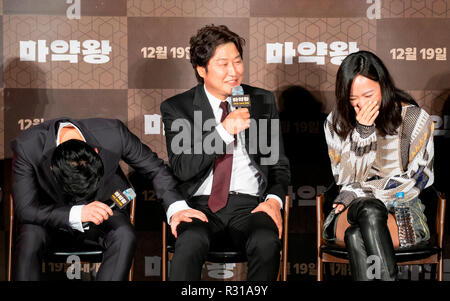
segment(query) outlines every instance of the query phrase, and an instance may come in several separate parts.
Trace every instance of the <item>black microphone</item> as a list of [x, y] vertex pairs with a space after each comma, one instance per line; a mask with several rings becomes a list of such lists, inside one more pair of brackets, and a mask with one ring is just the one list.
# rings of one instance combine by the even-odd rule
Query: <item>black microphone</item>
[[[126, 206], [129, 202], [136, 198], [136, 194], [132, 187], [127, 189], [123, 191], [118, 190], [114, 192], [110, 198], [113, 202], [110, 206], [111, 210], [112, 209], [116, 206], [118, 206], [120, 210], [121, 209]], [[83, 222], [82, 225], [83, 228], [87, 227], [92, 222]]]
[[236, 86], [232, 88], [232, 95], [230, 96], [231, 104], [233, 107], [240, 108], [247, 108], [251, 106], [250, 97], [250, 95], [244, 93], [242, 86]]

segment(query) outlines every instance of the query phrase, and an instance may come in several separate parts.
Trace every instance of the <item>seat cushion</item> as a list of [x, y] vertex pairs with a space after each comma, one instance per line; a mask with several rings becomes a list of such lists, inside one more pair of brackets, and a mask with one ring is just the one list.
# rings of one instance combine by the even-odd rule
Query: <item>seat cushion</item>
[[[245, 252], [238, 251], [234, 250], [227, 249], [225, 250], [210, 250], [207, 255], [206, 261], [217, 263], [233, 263], [246, 262], [247, 258]], [[173, 245], [169, 244], [167, 246], [167, 251], [170, 253], [174, 253], [175, 249]]]

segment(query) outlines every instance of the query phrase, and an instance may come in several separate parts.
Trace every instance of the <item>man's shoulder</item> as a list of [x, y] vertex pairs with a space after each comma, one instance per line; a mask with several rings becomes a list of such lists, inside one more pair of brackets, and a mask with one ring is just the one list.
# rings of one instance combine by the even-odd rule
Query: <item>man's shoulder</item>
[[36, 140], [38, 141], [47, 136], [48, 133], [51, 125], [54, 124], [54, 120], [49, 120], [44, 122], [37, 125], [35, 125], [21, 132], [14, 138], [13, 142], [16, 143], [23, 143]]
[[86, 127], [89, 131], [95, 130], [111, 128], [116, 128], [121, 126], [125, 124], [121, 121], [122, 120], [111, 118], [88, 118], [86, 119], [81, 119], [76, 122], [78, 122], [82, 125]]
[[193, 100], [198, 86], [196, 86], [184, 92], [180, 93], [168, 98], [161, 103], [161, 107], [164, 107], [168, 105], [171, 106], [176, 106], [176, 105], [181, 103], [185, 104], [188, 100]]

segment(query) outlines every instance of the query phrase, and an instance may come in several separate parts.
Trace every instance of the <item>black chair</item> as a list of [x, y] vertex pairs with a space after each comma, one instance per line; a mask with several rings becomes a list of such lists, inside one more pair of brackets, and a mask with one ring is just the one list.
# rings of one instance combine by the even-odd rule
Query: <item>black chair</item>
[[[79, 257], [81, 262], [101, 262], [103, 257], [103, 249], [97, 245], [86, 245], [78, 246], [76, 248], [68, 246], [58, 246], [58, 249], [48, 250], [44, 256], [43, 260], [47, 262], [62, 263], [66, 263], [69, 256], [74, 255]], [[13, 198], [11, 194], [10, 199], [10, 209], [9, 216], [10, 214], [9, 229], [9, 247], [7, 280], [12, 281], [12, 271], [13, 251], [14, 229], [15, 222], [14, 219], [14, 213]], [[134, 226], [135, 208], [135, 200], [133, 199], [130, 203], [130, 220], [132, 225]], [[134, 259], [133, 259], [128, 278], [129, 282], [133, 280], [134, 264]]]
[[[286, 195], [283, 216], [282, 250], [280, 256], [280, 267], [278, 275], [278, 281], [287, 281], [287, 268], [288, 238], [288, 231], [289, 205], [290, 198]], [[168, 269], [168, 260], [171, 260], [175, 249], [174, 244], [175, 239], [171, 233], [170, 228], [164, 220], [162, 226], [162, 281], [167, 281]], [[210, 250], [207, 255], [206, 261], [216, 263], [237, 263], [246, 262], [247, 258], [245, 252], [227, 249], [221, 250]]]
[[[425, 206], [425, 213], [431, 234], [430, 240], [426, 243], [409, 248], [395, 250], [396, 261], [398, 265], [412, 265], [433, 264], [437, 266], [437, 281], [443, 281], [443, 261], [442, 254], [444, 231], [445, 213], [446, 201], [443, 194], [439, 193], [432, 185], [420, 193], [419, 198]], [[349, 263], [347, 250], [342, 246], [332, 244], [328, 244], [322, 236], [322, 229], [324, 221], [324, 214], [331, 211], [331, 206], [338, 193], [338, 186], [334, 184], [327, 189], [327, 191], [316, 196], [317, 234], [317, 281], [323, 281], [323, 263]], [[434, 223], [435, 231], [431, 228]]]

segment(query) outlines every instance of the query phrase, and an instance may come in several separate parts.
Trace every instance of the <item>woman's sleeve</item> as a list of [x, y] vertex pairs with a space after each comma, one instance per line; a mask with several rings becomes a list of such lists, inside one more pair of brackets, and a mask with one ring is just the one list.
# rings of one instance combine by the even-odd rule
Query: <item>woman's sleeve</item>
[[324, 128], [333, 175], [335, 179], [336, 184], [342, 186], [341, 193], [335, 201], [337, 203], [341, 203], [347, 206], [357, 197], [361, 197], [366, 195], [366, 191], [363, 190], [360, 183], [365, 180], [376, 158], [377, 144], [377, 139], [375, 129], [375, 125], [371, 126], [366, 126], [358, 124], [344, 140], [336, 133], [335, 128], [332, 122], [332, 112], [325, 122]]
[[431, 185], [434, 181], [433, 163], [434, 159], [434, 143], [433, 138], [434, 128], [434, 124], [429, 115], [424, 110], [420, 110], [420, 114], [414, 117], [414, 120], [407, 120], [404, 122], [413, 122], [415, 125], [410, 135], [409, 142], [410, 142], [408, 163], [406, 171], [399, 175], [384, 178], [363, 183], [363, 187], [371, 189], [376, 197], [381, 200], [386, 202], [393, 201], [397, 192], [405, 192], [405, 200], [409, 200], [415, 197], [425, 188]]

